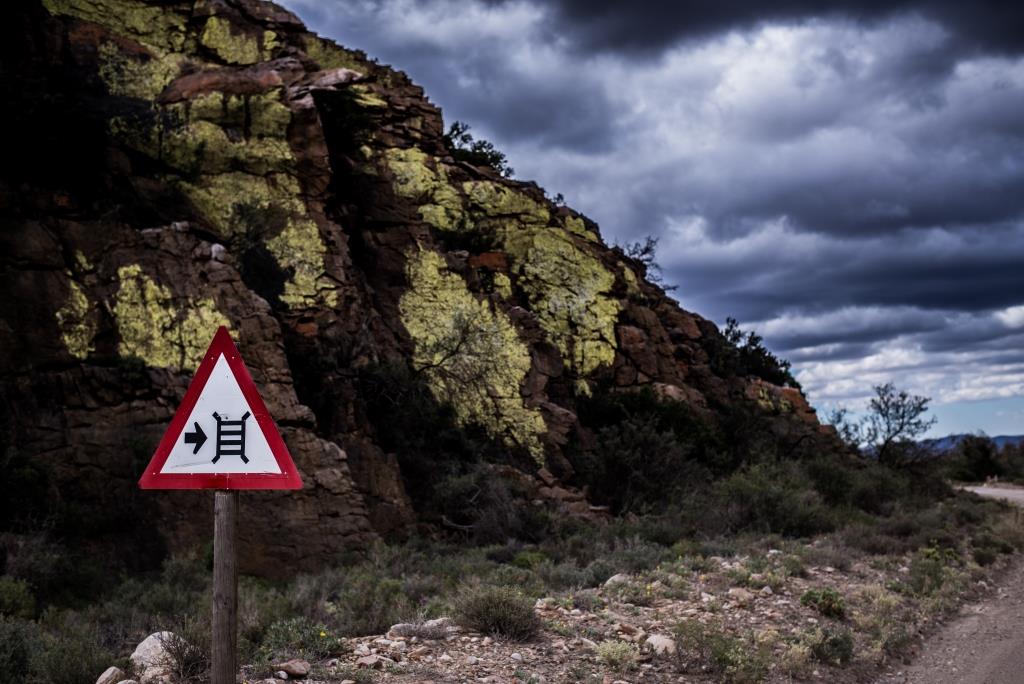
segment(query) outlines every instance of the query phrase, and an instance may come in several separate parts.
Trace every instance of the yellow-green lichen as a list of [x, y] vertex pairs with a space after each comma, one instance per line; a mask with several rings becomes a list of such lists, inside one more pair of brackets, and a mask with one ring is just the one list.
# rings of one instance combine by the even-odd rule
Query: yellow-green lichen
[[[559, 347], [567, 363], [579, 374], [587, 375], [601, 366], [613, 364], [616, 348], [615, 323], [622, 304], [610, 294], [616, 278], [598, 259], [576, 243], [572, 233], [557, 226], [549, 225], [551, 217], [548, 206], [510, 187], [490, 181], [474, 181], [463, 184], [468, 201], [470, 219], [474, 225], [491, 230], [496, 240], [510, 256], [514, 272], [519, 276], [517, 284], [529, 297], [533, 311], [549, 339]], [[576, 228], [583, 225], [582, 219], [576, 218]]]
[[287, 141], [277, 138], [251, 137], [247, 139], [232, 139], [223, 128], [206, 121], [196, 121], [185, 126], [164, 131], [163, 135], [153, 142], [161, 146], [161, 158], [166, 164], [183, 173], [221, 174], [235, 170], [257, 175], [288, 171], [293, 168], [294, 157]]
[[280, 300], [291, 308], [314, 305], [318, 297], [329, 306], [336, 305], [336, 291], [332, 288], [325, 288], [324, 268], [326, 249], [315, 222], [307, 219], [289, 221], [285, 229], [278, 235], [267, 241], [266, 246], [281, 266], [290, 270], [293, 274], [286, 284]]
[[230, 21], [218, 16], [210, 16], [207, 21], [200, 39], [201, 44], [215, 53], [224, 61], [230, 64], [247, 65], [259, 62], [263, 56], [260, 42], [257, 38], [242, 31], [237, 31]]
[[475, 216], [494, 219], [513, 218], [528, 224], [545, 225], [550, 221], [550, 212], [547, 206], [523, 193], [501, 184], [489, 181], [469, 181], [462, 184]]
[[171, 8], [138, 0], [42, 0], [44, 6], [51, 14], [69, 16], [99, 24], [118, 34], [128, 36], [162, 51], [180, 51], [184, 45], [186, 34], [184, 17]]
[[627, 266], [623, 264], [621, 267], [621, 272], [626, 285], [627, 293], [630, 295], [637, 295], [641, 293], [638, 279], [632, 270]]
[[153, 101], [180, 72], [181, 66], [185, 59], [183, 55], [172, 53], [159, 57], [148, 57], [125, 54], [117, 45], [111, 42], [104, 42], [98, 48], [98, 73], [111, 94]]
[[325, 275], [327, 250], [315, 222], [307, 216], [297, 180], [289, 174], [271, 174], [265, 177], [241, 173], [224, 173], [201, 177], [197, 183], [179, 183], [199, 213], [226, 239], [250, 239], [252, 226], [244, 224], [245, 217], [273, 214], [285, 217], [286, 222], [281, 231], [267, 240], [266, 246], [282, 268], [290, 271], [292, 277], [286, 282], [281, 301], [292, 308], [311, 306], [318, 302], [333, 306], [336, 302], [335, 282]]
[[449, 182], [447, 174], [440, 162], [416, 148], [399, 149], [390, 148], [385, 151], [384, 161], [393, 178], [393, 187], [396, 195], [412, 200], [418, 204], [421, 218], [427, 224], [444, 231], [460, 230], [465, 225], [465, 217], [462, 205], [462, 200], [457, 191]]
[[576, 372], [587, 375], [601, 366], [613, 364], [616, 349], [615, 324], [622, 304], [609, 294], [616, 278], [598, 259], [576, 245], [570, 235], [557, 228], [512, 227], [506, 229], [504, 246], [512, 257], [514, 268], [519, 275], [518, 284], [527, 294], [541, 327]]
[[501, 272], [496, 272], [493, 276], [493, 290], [501, 296], [506, 299], [510, 298], [512, 294], [512, 284], [509, 276]]
[[183, 370], [197, 367], [217, 327], [222, 325], [230, 327], [227, 318], [218, 311], [213, 299], [186, 300], [176, 303], [169, 289], [145, 275], [137, 263], [118, 268], [120, 286], [115, 298], [113, 311], [120, 340], [118, 351], [121, 356], [139, 358], [150, 366]]
[[355, 84], [349, 88], [356, 96], [355, 100], [359, 105], [369, 108], [384, 108], [388, 107], [388, 102], [377, 94], [367, 86], [362, 84]]
[[507, 443], [525, 448], [543, 465], [544, 458], [540, 436], [547, 428], [538, 410], [525, 406], [519, 389], [531, 366], [530, 353], [506, 315], [474, 297], [460, 276], [449, 272], [442, 257], [430, 250], [410, 253], [407, 269], [410, 287], [400, 300], [402, 322], [415, 343], [413, 362], [415, 368], [424, 375], [433, 394], [440, 401], [451, 405], [460, 424], [476, 424]]
[[75, 250], [74, 256], [76, 265], [80, 272], [85, 273], [90, 273], [94, 271], [94, 265], [81, 250]]
[[313, 59], [322, 70], [345, 68], [356, 71], [365, 71], [365, 64], [361, 61], [351, 52], [330, 41], [308, 33], [304, 38], [305, 50], [309, 57]]
[[295, 159], [285, 135], [292, 114], [279, 99], [280, 91], [276, 90], [261, 95], [235, 96], [213, 93], [201, 95], [188, 104], [180, 103], [163, 107], [159, 117], [112, 117], [109, 122], [110, 135], [127, 146], [167, 165], [184, 175], [215, 174], [237, 171], [258, 175], [293, 171]]
[[585, 223], [582, 218], [570, 215], [565, 217], [564, 224], [566, 229], [573, 233], [593, 242], [597, 242], [598, 238], [592, 231], [588, 230]]
[[91, 306], [82, 288], [74, 281], [70, 279], [68, 295], [63, 306], [54, 314], [65, 346], [71, 355], [80, 359], [85, 359], [93, 349], [93, 339], [96, 332], [96, 323]]
[[188, 120], [193, 122], [201, 120], [241, 132], [248, 126], [248, 135], [252, 137], [271, 137], [285, 139], [291, 118], [291, 111], [282, 101], [282, 88], [274, 88], [263, 93], [248, 95], [228, 95], [216, 92], [199, 95], [190, 101], [188, 111]]
[[242, 206], [258, 210], [265, 210], [272, 206], [287, 212], [300, 213], [304, 210], [301, 201], [296, 197], [298, 189], [295, 179], [282, 173], [262, 176], [239, 172], [233, 172], [201, 176], [193, 182], [180, 181], [178, 185], [199, 212], [222, 237], [231, 238], [238, 229], [236, 221], [237, 207]]
[[262, 46], [264, 55], [269, 58], [273, 51], [282, 46], [281, 43], [276, 32], [269, 30], [264, 30], [262, 38]]

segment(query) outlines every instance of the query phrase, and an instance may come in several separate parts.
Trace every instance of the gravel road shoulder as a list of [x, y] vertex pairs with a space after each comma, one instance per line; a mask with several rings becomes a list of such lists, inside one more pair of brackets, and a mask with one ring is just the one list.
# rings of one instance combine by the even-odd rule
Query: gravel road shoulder
[[[878, 680], [878, 684], [1017, 684], [1024, 682], [1024, 559], [1020, 559], [1003, 576], [995, 593], [978, 602], [966, 604], [957, 617], [929, 639], [911, 665], [893, 668]], [[1006, 500], [1024, 506], [1024, 490], [981, 486], [965, 488], [984, 496]]]

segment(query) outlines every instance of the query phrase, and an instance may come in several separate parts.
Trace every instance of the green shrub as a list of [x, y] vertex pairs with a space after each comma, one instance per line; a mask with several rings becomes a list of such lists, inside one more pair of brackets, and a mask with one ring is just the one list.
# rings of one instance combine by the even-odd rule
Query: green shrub
[[278, 590], [268, 586], [262, 581], [243, 576], [240, 580], [238, 603], [238, 630], [240, 657], [243, 663], [253, 658], [258, 647], [263, 642], [268, 628], [283, 615], [289, 615], [291, 609], [285, 596]]
[[638, 606], [650, 606], [656, 597], [652, 584], [627, 581], [616, 585], [608, 590], [611, 593], [621, 602]]
[[344, 640], [331, 632], [326, 625], [313, 622], [307, 618], [298, 617], [278, 621], [271, 624], [257, 653], [257, 657], [260, 662], [269, 663], [295, 658], [317, 661], [328, 657], [342, 654], [345, 650]]
[[595, 502], [608, 505], [616, 512], [644, 512], [663, 511], [666, 507], [679, 501], [688, 501], [710, 478], [709, 468], [717, 459], [720, 449], [718, 432], [709, 423], [695, 414], [682, 402], [661, 399], [654, 391], [646, 388], [637, 392], [614, 393], [604, 389], [597, 390], [592, 397], [581, 400], [578, 409], [581, 422], [596, 432], [596, 438], [585, 449], [581, 443], [574, 443], [568, 455], [583, 485], [587, 486]]
[[790, 371], [791, 365], [788, 361], [778, 358], [763, 345], [763, 338], [754, 331], [742, 331], [735, 318], [728, 317], [726, 326], [721, 332], [721, 337], [712, 337], [707, 339], [712, 368], [720, 375], [735, 376], [744, 376], [753, 375], [780, 386], [801, 387]]
[[984, 567], [994, 564], [998, 558], [998, 554], [990, 548], [983, 547], [973, 549], [972, 554], [973, 558], [978, 565]]
[[821, 589], [808, 589], [801, 597], [801, 604], [815, 608], [823, 616], [841, 620], [845, 617], [846, 611], [845, 602], [843, 598], [834, 588], [828, 587]]
[[506, 155], [495, 147], [491, 142], [484, 139], [477, 139], [469, 132], [470, 126], [462, 121], [455, 121], [450, 126], [448, 131], [443, 137], [446, 146], [454, 159], [468, 163], [475, 166], [483, 166], [491, 168], [505, 178], [511, 178], [514, 174], [514, 169], [508, 165]]
[[333, 632], [343, 636], [359, 636], [380, 633], [415, 611], [404, 591], [402, 582], [388, 576], [389, 568], [367, 565], [358, 567], [334, 569], [320, 574], [301, 577], [292, 584], [288, 596], [293, 612], [326, 624]]
[[13, 673], [24, 673], [28, 668], [37, 637], [34, 623], [28, 621], [0, 616], [0, 672]]
[[210, 613], [205, 611], [200, 614], [179, 618], [173, 623], [170, 636], [160, 641], [167, 653], [171, 671], [178, 682], [188, 682], [207, 679], [211, 662], [212, 637]]
[[989, 563], [982, 563], [979, 560], [979, 565], [987, 565], [994, 561], [999, 554], [1012, 554], [1015, 549], [1014, 545], [1009, 540], [998, 537], [991, 532], [983, 531], [973, 536], [971, 541], [976, 560], [979, 551], [984, 552], [992, 559]]
[[329, 610], [333, 612], [332, 622], [337, 626], [338, 631], [347, 636], [354, 636], [378, 633], [382, 632], [411, 612], [411, 607], [399, 580], [378, 577], [371, 571], [365, 572], [353, 574], [351, 583], [330, 604]]
[[847, 629], [826, 627], [814, 630], [807, 638], [807, 642], [814, 657], [822, 663], [839, 666], [844, 665], [852, 659], [854, 650], [854, 641], [852, 633]]
[[637, 651], [635, 645], [619, 640], [605, 640], [598, 644], [596, 650], [598, 656], [606, 667], [616, 671], [623, 672], [633, 669], [636, 664]]
[[476, 586], [465, 588], [460, 592], [454, 607], [456, 621], [462, 626], [479, 632], [493, 634], [516, 641], [527, 641], [537, 636], [541, 628], [541, 622], [534, 612], [533, 601], [510, 587]]
[[691, 619], [678, 624], [675, 631], [677, 643], [677, 656], [683, 669], [687, 671], [705, 671], [716, 676], [716, 680], [733, 684], [751, 684], [762, 681], [768, 674], [768, 655], [763, 647], [729, 634], [716, 624], [706, 624]]
[[526, 569], [534, 569], [548, 559], [543, 553], [535, 551], [519, 551], [512, 560], [512, 564], [518, 567]]
[[911, 610], [903, 605], [899, 596], [880, 586], [867, 586], [861, 590], [861, 607], [853, 616], [859, 630], [866, 635], [870, 643], [869, 651], [872, 651], [876, 661], [881, 663], [890, 655], [901, 651], [911, 642], [912, 636], [911, 628], [914, 623], [914, 617]]
[[27, 582], [5, 575], [0, 577], [0, 615], [31, 620], [35, 613], [35, 599]]
[[808, 536], [834, 529], [833, 513], [823, 503], [819, 495], [794, 464], [762, 464], [750, 466], [715, 484], [715, 490], [721, 502], [723, 517], [734, 531], [747, 529], [790, 536]]
[[954, 550], [947, 548], [930, 547], [921, 550], [915, 554], [910, 563], [905, 588], [914, 595], [921, 596], [929, 596], [940, 590], [946, 582], [949, 575], [949, 566], [958, 562], [959, 558]]
[[39, 637], [33, 645], [30, 661], [28, 682], [32, 684], [79, 684], [92, 681], [115, 660], [115, 655], [105, 643], [99, 626], [80, 615], [69, 612], [46, 611], [40, 623], [41, 627]]
[[595, 612], [604, 607], [605, 603], [597, 591], [588, 589], [588, 590], [579, 591], [575, 593], [570, 597], [574, 608], [589, 612]]

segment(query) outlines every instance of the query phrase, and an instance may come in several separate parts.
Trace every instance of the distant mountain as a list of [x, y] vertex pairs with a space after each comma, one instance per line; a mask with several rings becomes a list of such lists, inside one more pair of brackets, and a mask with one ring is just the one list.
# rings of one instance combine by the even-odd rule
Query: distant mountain
[[[953, 449], [963, 440], [972, 435], [966, 434], [953, 434], [941, 438], [922, 440], [922, 444], [937, 451], [947, 451]], [[1000, 449], [1008, 445], [1018, 445], [1024, 442], [1024, 435], [998, 435], [990, 438], [996, 445]]]

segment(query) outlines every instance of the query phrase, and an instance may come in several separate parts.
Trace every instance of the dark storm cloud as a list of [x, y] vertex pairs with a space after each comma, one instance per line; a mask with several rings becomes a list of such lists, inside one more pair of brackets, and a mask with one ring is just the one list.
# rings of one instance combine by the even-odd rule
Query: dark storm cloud
[[[915, 307], [922, 310], [981, 312], [1018, 305], [1024, 296], [1024, 226], [987, 226], [956, 234], [937, 230], [928, 231], [910, 230], [866, 240], [820, 238], [804, 252], [799, 251], [800, 234], [776, 230], [694, 250], [667, 237], [666, 248], [678, 256], [667, 256], [666, 279], [681, 286], [676, 296], [719, 321], [729, 314], [742, 320], [767, 320], [791, 311], [819, 315], [851, 306], [897, 307]], [[881, 336], [918, 331], [922, 318], [898, 317], [906, 327], [902, 330], [868, 320]], [[818, 334], [826, 336], [843, 332], [826, 326]], [[790, 344], [778, 341], [784, 349]]]
[[767, 3], [750, 0], [721, 0], [711, 3], [698, 0], [636, 0], [626, 3], [615, 0], [560, 0], [554, 3], [559, 20], [558, 29], [572, 36], [581, 48], [590, 51], [642, 54], [656, 53], [681, 41], [704, 38], [728, 31], [750, 29], [766, 22], [788, 22], [827, 18], [847, 19], [862, 22], [880, 22], [902, 13], [917, 13], [935, 20], [955, 36], [961, 49], [1016, 54], [1024, 50], [1024, 6], [1011, 0], [993, 2], [906, 0], [874, 0], [819, 2], [811, 0], [785, 0]]
[[[427, 92], [432, 101], [444, 106], [446, 123], [459, 119], [470, 123], [475, 134], [485, 133], [509, 145], [525, 139], [550, 149], [567, 148], [589, 154], [607, 151], [615, 136], [616, 118], [605, 95], [603, 82], [589, 73], [553, 68], [550, 62], [544, 64], [514, 27], [495, 25], [473, 33], [472, 26], [454, 42], [437, 33], [448, 23], [472, 13], [473, 3], [413, 3], [406, 8], [400, 3], [377, 2], [349, 3], [295, 3], [291, 4], [315, 29], [348, 45], [357, 46], [410, 74]], [[522, 55], [515, 55], [516, 48], [526, 48]]]
[[316, 30], [408, 72], [444, 110], [446, 121], [463, 120], [504, 151], [521, 178], [534, 180], [598, 222], [609, 243], [660, 236], [659, 260], [682, 305], [720, 322], [731, 315], [762, 333], [768, 346], [790, 359], [813, 400], [841, 401], [862, 398], [872, 385], [889, 380], [942, 402], [1024, 394], [1024, 116], [1024, 3], [926, 1], [813, 3], [685, 2], [381, 0], [290, 0], [286, 3]]

